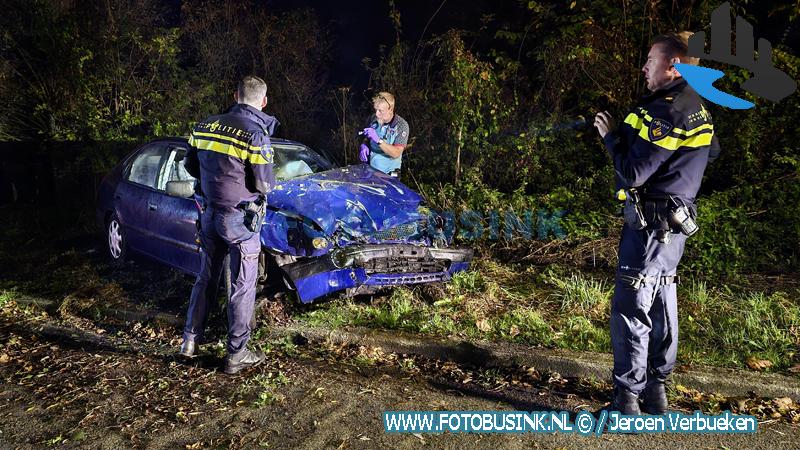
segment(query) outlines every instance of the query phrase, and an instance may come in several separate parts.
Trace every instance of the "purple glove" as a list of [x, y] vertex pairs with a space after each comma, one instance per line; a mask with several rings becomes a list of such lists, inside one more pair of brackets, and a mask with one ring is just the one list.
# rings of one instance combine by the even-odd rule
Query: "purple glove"
[[379, 138], [375, 129], [371, 127], [368, 127], [363, 130], [364, 135], [365, 135], [370, 138], [373, 142], [378, 143], [378, 142], [380, 138]]
[[369, 162], [369, 159], [370, 149], [367, 145], [362, 143], [360, 146], [359, 157], [361, 161], [365, 163]]

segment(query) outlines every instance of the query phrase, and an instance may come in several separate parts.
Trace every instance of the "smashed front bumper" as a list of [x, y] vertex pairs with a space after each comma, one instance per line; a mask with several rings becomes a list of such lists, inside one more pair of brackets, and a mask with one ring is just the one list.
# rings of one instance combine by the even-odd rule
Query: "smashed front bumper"
[[474, 253], [471, 249], [433, 248], [399, 244], [376, 244], [352, 246], [334, 250], [323, 256], [303, 260], [282, 266], [283, 269], [294, 284], [301, 302], [308, 303], [319, 297], [338, 291], [366, 286], [376, 287], [448, 281], [454, 273], [468, 269]]

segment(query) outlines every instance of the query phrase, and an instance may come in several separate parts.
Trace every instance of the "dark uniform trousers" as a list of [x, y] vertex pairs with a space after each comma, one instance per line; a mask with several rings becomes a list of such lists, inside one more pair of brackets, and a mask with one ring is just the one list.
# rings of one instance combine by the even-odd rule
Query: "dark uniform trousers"
[[[672, 233], [670, 243], [662, 243], [656, 238], [657, 230], [633, 230], [624, 224], [619, 247], [619, 262], [611, 308], [611, 340], [614, 356], [613, 376], [616, 385], [638, 394], [649, 384], [655, 382], [664, 382], [674, 368], [678, 342], [678, 323], [676, 286], [675, 282], [664, 283], [664, 276], [674, 276], [683, 253], [686, 235]], [[633, 278], [641, 281], [634, 286], [631, 282]]]
[[184, 340], [200, 341], [207, 321], [210, 305], [216, 301], [221, 273], [225, 256], [230, 253], [231, 291], [228, 306], [228, 333], [227, 350], [230, 355], [244, 350], [250, 334], [250, 321], [254, 308], [256, 279], [258, 275], [258, 258], [260, 250], [259, 233], [248, 230], [244, 224], [244, 211], [236, 208], [220, 208], [208, 207], [201, 216], [201, 269], [192, 291], [184, 331]]

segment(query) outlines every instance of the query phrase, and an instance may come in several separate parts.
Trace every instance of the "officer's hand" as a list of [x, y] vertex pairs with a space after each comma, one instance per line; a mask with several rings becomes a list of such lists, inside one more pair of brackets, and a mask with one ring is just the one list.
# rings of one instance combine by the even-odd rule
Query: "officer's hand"
[[371, 127], [368, 127], [363, 130], [364, 135], [365, 135], [374, 142], [376, 143], [380, 140], [375, 129]]
[[360, 161], [365, 163], [369, 162], [369, 155], [370, 151], [369, 147], [365, 144], [361, 143], [360, 148], [359, 155]]
[[614, 120], [608, 111], [604, 111], [599, 113], [595, 116], [594, 126], [598, 131], [601, 137], [601, 138], [605, 138], [606, 134], [616, 129], [616, 124]]

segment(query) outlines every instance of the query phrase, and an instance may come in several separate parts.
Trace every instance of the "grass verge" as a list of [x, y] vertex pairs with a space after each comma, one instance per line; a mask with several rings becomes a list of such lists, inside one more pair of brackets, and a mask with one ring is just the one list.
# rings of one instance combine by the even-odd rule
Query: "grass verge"
[[[543, 269], [500, 264], [492, 260], [479, 260], [472, 270], [457, 274], [451, 282], [438, 290], [423, 286], [397, 288], [388, 297], [375, 297], [371, 301], [346, 299], [325, 303], [297, 318], [312, 325], [324, 325], [332, 328], [349, 325], [473, 339], [505, 340], [535, 346], [602, 352], [610, 352], [609, 316], [614, 284], [610, 274], [605, 278], [553, 265]], [[757, 287], [709, 287], [704, 281], [691, 279], [678, 287], [680, 331], [679, 364], [705, 364], [729, 367], [748, 367], [759, 370], [797, 372], [800, 368], [797, 350], [800, 346], [800, 289], [768, 291]]]

